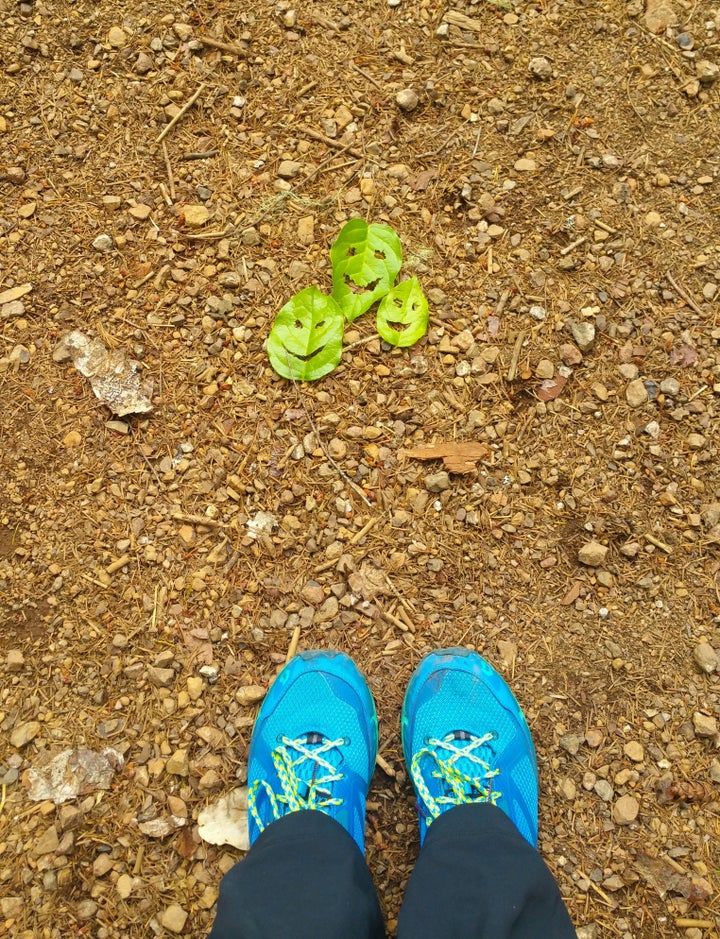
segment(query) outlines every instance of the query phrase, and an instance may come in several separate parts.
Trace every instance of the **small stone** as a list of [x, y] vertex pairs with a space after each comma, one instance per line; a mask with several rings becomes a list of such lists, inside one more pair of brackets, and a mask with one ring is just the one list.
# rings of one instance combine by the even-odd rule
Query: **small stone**
[[662, 219], [660, 215], [657, 211], [652, 210], [645, 215], [645, 223], [650, 227], [657, 227], [661, 224]]
[[560, 346], [559, 353], [562, 360], [566, 365], [571, 367], [580, 364], [583, 360], [582, 354], [579, 348], [572, 343], [565, 343]]
[[132, 217], [138, 220], [145, 220], [151, 215], [151, 207], [145, 204], [140, 203], [130, 208], [129, 213]]
[[419, 99], [417, 94], [411, 87], [398, 92], [396, 95], [396, 103], [400, 109], [406, 112], [410, 112], [416, 109], [419, 103]]
[[166, 688], [171, 686], [175, 677], [175, 671], [171, 668], [167, 668], [151, 666], [147, 670], [147, 675], [150, 682], [153, 686], [160, 688]]
[[638, 378], [630, 382], [626, 388], [625, 392], [627, 403], [633, 408], [637, 408], [643, 406], [648, 400], [648, 392], [643, 380]]
[[591, 350], [595, 342], [596, 332], [595, 326], [589, 322], [574, 322], [571, 327], [571, 330], [574, 341], [582, 352], [587, 352]]
[[655, 183], [658, 187], [662, 188], [666, 187], [670, 185], [672, 180], [668, 175], [662, 172], [658, 172], [655, 177]]
[[425, 475], [424, 484], [427, 491], [434, 493], [438, 493], [450, 488], [451, 482], [449, 474], [445, 471], [439, 471], [441, 472]]
[[262, 238], [259, 231], [254, 227], [250, 227], [243, 230], [241, 234], [241, 239], [243, 244], [250, 247], [254, 247], [260, 245], [262, 241]]
[[716, 64], [708, 60], [702, 60], [696, 63], [696, 75], [701, 85], [707, 87], [713, 84], [717, 79], [720, 72], [720, 67]]
[[142, 51], [139, 54], [134, 66], [135, 72], [139, 75], [145, 75], [153, 69], [154, 65], [153, 59], [148, 54]]
[[624, 752], [627, 757], [634, 762], [642, 762], [644, 759], [644, 749], [641, 743], [637, 741], [630, 741], [624, 745]]
[[202, 678], [195, 676], [190, 676], [186, 682], [186, 686], [188, 695], [191, 701], [197, 701], [202, 695], [204, 684]]
[[575, 800], [577, 792], [576, 785], [572, 779], [565, 777], [567, 778], [562, 779], [559, 785], [559, 789], [561, 794], [566, 800], [571, 801]]
[[585, 735], [586, 742], [591, 748], [596, 749], [601, 745], [604, 739], [603, 732], [598, 728], [589, 728]]
[[578, 561], [588, 567], [600, 567], [605, 561], [609, 548], [596, 541], [592, 540], [581, 547], [578, 552]]
[[183, 207], [182, 212], [184, 219], [185, 225], [192, 228], [199, 228], [206, 224], [211, 215], [210, 211], [203, 205], [195, 204], [191, 204]]
[[125, 872], [119, 876], [115, 886], [118, 894], [121, 899], [124, 900], [128, 899], [132, 893], [133, 887], [133, 878]]
[[628, 825], [635, 821], [638, 815], [640, 806], [638, 800], [634, 797], [630, 795], [624, 795], [617, 800], [612, 809], [612, 817], [614, 822], [618, 825]]
[[189, 773], [189, 763], [187, 750], [176, 750], [167, 761], [166, 768], [167, 773], [183, 777], [187, 777]]
[[180, 22], [175, 22], [172, 28], [174, 33], [181, 42], [187, 42], [192, 35], [193, 29], [189, 24]]
[[715, 737], [718, 732], [718, 727], [716, 718], [698, 711], [693, 714], [692, 722], [695, 732], [698, 737], [709, 738]]
[[5, 919], [18, 918], [21, 914], [24, 908], [24, 898], [20, 896], [14, 897], [3, 897], [0, 901], [0, 911], [4, 920]]
[[700, 450], [704, 448], [706, 443], [706, 438], [702, 434], [692, 433], [687, 436], [687, 442], [690, 449], [695, 450]]
[[531, 74], [536, 78], [540, 80], [547, 80], [551, 79], [553, 74], [551, 64], [548, 59], [543, 56], [539, 56], [531, 59], [528, 65], [528, 68]]
[[104, 195], [102, 198], [102, 203], [105, 210], [109, 212], [113, 212], [119, 209], [122, 203], [121, 197], [117, 195]]
[[161, 925], [166, 929], [173, 933], [180, 934], [184, 929], [188, 914], [178, 903], [173, 903], [161, 914], [160, 919]]
[[108, 44], [113, 48], [118, 49], [123, 48], [127, 41], [127, 35], [121, 27], [115, 26], [110, 28], [107, 35]]
[[694, 38], [689, 32], [681, 32], [677, 36], [675, 41], [680, 48], [685, 51], [691, 51], [694, 45]]
[[605, 779], [601, 778], [596, 781], [593, 787], [596, 794], [605, 802], [610, 802], [614, 796], [614, 790], [611, 784]]
[[291, 179], [298, 176], [302, 169], [302, 164], [299, 162], [291, 160], [284, 160], [279, 164], [278, 171], [278, 175], [283, 179]]
[[538, 379], [552, 379], [556, 371], [554, 365], [549, 359], [541, 359], [538, 363], [535, 369], [535, 374]]
[[25, 659], [21, 650], [11, 650], [7, 653], [6, 660], [6, 666], [9, 672], [16, 672], [21, 671], [25, 663]]
[[663, 380], [660, 385], [660, 391], [664, 394], [673, 397], [678, 396], [680, 389], [680, 384], [675, 378], [669, 378]]
[[84, 76], [82, 71], [76, 68], [72, 68], [69, 73], [68, 77], [71, 83], [75, 84], [79, 84], [83, 82]]
[[519, 172], [535, 172], [537, 169], [537, 164], [535, 160], [531, 158], [519, 158], [514, 164], [514, 169]]
[[108, 234], [104, 233], [95, 238], [92, 243], [92, 247], [99, 251], [106, 253], [112, 250], [114, 244], [112, 237]]
[[265, 696], [267, 691], [264, 687], [257, 685], [250, 685], [240, 687], [235, 694], [236, 701], [243, 706], [249, 706], [259, 703]]
[[315, 239], [314, 230], [315, 221], [314, 216], [311, 215], [300, 218], [298, 222], [297, 236], [299, 244], [306, 246], [312, 245]]
[[715, 783], [720, 783], [720, 761], [716, 760], [713, 760], [710, 766], [710, 776], [711, 780]]
[[56, 826], [52, 824], [42, 833], [34, 843], [31, 850], [31, 854], [35, 857], [39, 857], [43, 855], [50, 854], [56, 851], [59, 845], [59, 838]]
[[88, 898], [79, 901], [76, 908], [76, 914], [79, 920], [88, 920], [92, 919], [96, 916], [98, 908], [98, 902]]
[[561, 737], [559, 742], [561, 747], [572, 756], [576, 755], [579, 750], [581, 742], [581, 738], [576, 734], [569, 733]]
[[711, 674], [717, 670], [720, 663], [720, 658], [714, 648], [708, 642], [702, 642], [695, 647], [693, 654], [695, 662], [700, 669], [707, 674]]

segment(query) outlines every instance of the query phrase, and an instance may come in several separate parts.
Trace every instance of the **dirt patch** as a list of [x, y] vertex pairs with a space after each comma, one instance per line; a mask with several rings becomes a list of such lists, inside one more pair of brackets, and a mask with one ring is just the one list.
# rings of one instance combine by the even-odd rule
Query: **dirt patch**
[[[720, 387], [720, 264], [717, 12], [713, 3], [674, 4], [673, 22], [648, 27], [642, 3], [408, 3], [215, 6], [199, 11], [163, 1], [147, 10], [121, 3], [36, 5], [1, 2], [4, 74], [0, 98], [0, 731], [12, 744], [0, 764], [6, 795], [5, 928], [23, 939], [95, 927], [99, 937], [144, 937], [174, 901], [190, 914], [184, 935], [207, 935], [221, 876], [240, 854], [203, 843], [196, 829], [201, 807], [243, 782], [255, 708], [242, 689], [268, 686], [291, 648], [338, 647], [352, 654], [368, 678], [380, 712], [382, 757], [370, 794], [368, 854], [392, 931], [417, 848], [416, 821], [400, 746], [399, 713], [404, 686], [421, 656], [436, 646], [466, 644], [486, 655], [510, 679], [533, 727], [541, 775], [541, 847], [583, 937], [712, 937], [720, 926], [717, 879], [720, 682], [713, 654], [720, 647], [718, 422]], [[328, 246], [353, 215], [392, 225], [402, 239], [405, 269], [419, 278], [431, 303], [429, 334], [410, 350], [385, 348], [373, 334], [372, 312], [350, 324], [341, 366], [317, 384], [296, 386], [273, 374], [263, 346], [276, 311], [300, 288], [329, 282]], [[110, 740], [127, 761], [109, 798], [79, 800], [76, 813], [28, 801], [21, 774], [50, 753], [75, 745], [102, 748]], [[154, 382], [154, 412], [118, 422], [72, 365], [52, 358], [61, 335], [76, 329], [128, 354]], [[475, 471], [437, 479], [443, 465], [403, 457], [401, 450], [469, 441], [488, 448]], [[366, 608], [353, 587], [364, 565], [383, 586]], [[660, 799], [669, 779], [702, 783], [691, 799]], [[666, 871], [708, 881], [693, 893], [662, 887]], [[181, 812], [186, 835], [166, 821]]]

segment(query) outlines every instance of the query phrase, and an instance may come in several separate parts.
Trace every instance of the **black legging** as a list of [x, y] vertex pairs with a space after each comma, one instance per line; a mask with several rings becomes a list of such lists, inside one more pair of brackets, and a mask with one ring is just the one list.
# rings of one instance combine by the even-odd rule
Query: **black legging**
[[[398, 924], [398, 939], [577, 939], [556, 882], [538, 853], [521, 835], [501, 809], [480, 803], [456, 806], [432, 822], [407, 889]], [[222, 880], [216, 918], [209, 939], [384, 939], [385, 931], [375, 887], [365, 860], [352, 838], [339, 823], [319, 811], [303, 811], [288, 815], [270, 825], [260, 836], [244, 860], [235, 865]]]

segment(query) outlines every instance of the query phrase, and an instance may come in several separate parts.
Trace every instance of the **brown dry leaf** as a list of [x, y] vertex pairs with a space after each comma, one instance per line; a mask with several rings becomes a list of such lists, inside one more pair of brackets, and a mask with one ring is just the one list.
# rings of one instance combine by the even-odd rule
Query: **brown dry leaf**
[[710, 785], [705, 783], [680, 780], [674, 781], [668, 778], [658, 780], [657, 788], [658, 802], [664, 804], [671, 801], [705, 803], [715, 801], [718, 797], [717, 790]]
[[637, 856], [635, 862], [636, 869], [647, 882], [657, 890], [662, 898], [668, 893], [676, 893], [682, 895], [692, 903], [701, 906], [712, 896], [713, 890], [708, 881], [698, 876], [691, 876], [676, 870], [674, 866], [666, 859], [653, 857], [645, 852], [640, 852]]
[[698, 351], [693, 347], [686, 344], [679, 344], [673, 348], [670, 354], [669, 359], [671, 365], [683, 367], [688, 367], [696, 363], [698, 358]]
[[378, 596], [388, 592], [387, 582], [384, 572], [373, 565], [366, 562], [361, 565], [360, 571], [351, 573], [348, 577], [348, 583], [352, 592], [359, 595], [365, 600], [372, 601]]
[[582, 585], [580, 581], [575, 581], [566, 594], [564, 598], [560, 601], [562, 606], [568, 606], [574, 603], [578, 599]]
[[431, 460], [442, 459], [446, 470], [453, 473], [468, 473], [476, 471], [476, 462], [490, 455], [489, 447], [485, 443], [469, 441], [459, 441], [428, 445], [422, 445], [401, 451], [406, 456], [421, 460]]
[[536, 393], [539, 400], [545, 402], [555, 400], [561, 393], [567, 382], [567, 378], [558, 374], [555, 378], [544, 380], [538, 388]]
[[175, 841], [175, 846], [178, 853], [182, 858], [189, 859], [193, 857], [197, 846], [192, 835], [192, 831], [188, 826], [181, 829]]
[[435, 168], [422, 171], [411, 184], [414, 191], [425, 191], [430, 183], [436, 175], [437, 171]]

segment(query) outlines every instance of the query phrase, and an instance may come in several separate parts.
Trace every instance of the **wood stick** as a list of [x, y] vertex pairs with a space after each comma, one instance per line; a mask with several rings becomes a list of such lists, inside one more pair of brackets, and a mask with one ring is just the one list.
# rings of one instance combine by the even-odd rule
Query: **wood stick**
[[197, 100], [202, 92], [206, 87], [206, 83], [202, 83], [193, 94], [161, 132], [156, 139], [156, 143], [161, 143], [173, 127], [178, 123]]
[[706, 315], [702, 309], [685, 289], [679, 285], [670, 272], [667, 272], [666, 277], [668, 281], [685, 302], [697, 313], [703, 316]]
[[232, 54], [244, 58], [248, 57], [249, 51], [228, 43], [206, 36], [198, 36], [198, 40], [205, 46]]
[[650, 534], [645, 533], [644, 538], [651, 544], [669, 554], [672, 553], [672, 547], [661, 541]]
[[162, 144], [162, 151], [165, 164], [169, 187], [169, 195], [172, 203], [174, 203], [176, 199], [176, 195], [174, 178], [167, 148], [165, 141], [163, 139]]
[[365, 78], [379, 90], [385, 92], [386, 89], [369, 73], [361, 68], [351, 61], [351, 68], [357, 72]]
[[509, 368], [507, 374], [507, 381], [513, 381], [516, 376], [518, 363], [526, 333], [523, 329], [518, 335], [516, 339]]
[[215, 156], [220, 152], [218, 148], [215, 148], [207, 151], [197, 152], [190, 152], [182, 155], [180, 159], [184, 161], [191, 161], [207, 159]]
[[587, 241], [587, 237], [582, 236], [569, 244], [560, 251], [561, 256], [565, 256], [571, 252], [576, 248], [580, 246]]
[[286, 657], [286, 664], [290, 662], [295, 655], [297, 651], [301, 630], [300, 625], [297, 625], [294, 629], [289, 645]]
[[119, 558], [109, 564], [105, 569], [107, 574], [112, 575], [126, 565], [130, 559], [130, 554], [124, 554]]
[[185, 522], [196, 525], [203, 525], [212, 528], [218, 529], [223, 527], [223, 524], [211, 518], [204, 516], [192, 515], [181, 513], [174, 513], [172, 516], [172, 520]]
[[343, 150], [348, 152], [359, 159], [364, 159], [364, 155], [362, 151], [356, 148], [347, 146], [340, 141], [331, 138], [303, 124], [295, 126], [297, 130], [314, 140], [321, 142], [334, 149]]
[[379, 515], [372, 518], [350, 539], [349, 544], [352, 545], [356, 545], [379, 521], [382, 515]]

